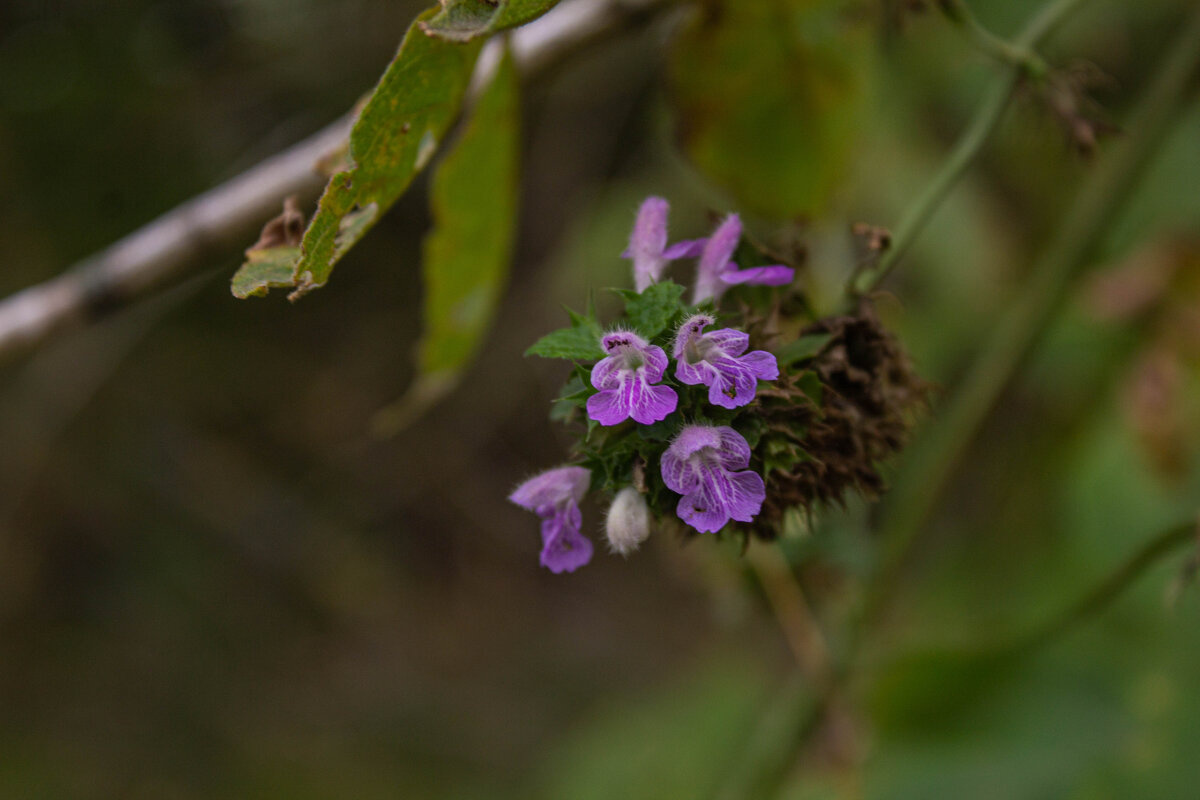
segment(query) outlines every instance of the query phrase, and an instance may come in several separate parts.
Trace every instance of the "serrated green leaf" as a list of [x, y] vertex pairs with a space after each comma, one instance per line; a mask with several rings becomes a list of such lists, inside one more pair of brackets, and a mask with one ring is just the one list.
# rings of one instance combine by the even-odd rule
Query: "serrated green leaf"
[[587, 399], [597, 391], [584, 379], [577, 374], [573, 374], [559, 392], [559, 397], [554, 400], [549, 417], [553, 421], [567, 421], [573, 418], [576, 411], [586, 407]]
[[595, 333], [598, 338], [600, 334], [600, 327], [595, 315], [592, 298], [589, 295], [589, 310], [586, 315], [578, 313], [571, 309], [567, 308], [566, 310], [573, 326], [585, 328]]
[[590, 315], [582, 315], [570, 309], [566, 309], [572, 324], [569, 328], [559, 329], [544, 336], [525, 351], [524, 356], [535, 355], [547, 358], [558, 358], [582, 361], [595, 361], [605, 357], [600, 345], [601, 330], [597, 321]]
[[477, 37], [526, 24], [545, 13], [557, 4], [558, 0], [440, 0], [442, 7], [440, 11], [421, 25], [426, 33], [449, 41], [465, 42]]
[[525, 356], [534, 355], [546, 358], [553, 358], [579, 360], [598, 360], [603, 357], [597, 334], [589, 329], [581, 327], [572, 327], [556, 330], [542, 337], [525, 351]]
[[348, 157], [350, 166], [332, 176], [307, 228], [292, 268], [291, 283], [271, 285], [295, 285], [295, 297], [326, 283], [336, 262], [369, 230], [406, 189], [416, 174], [427, 164], [458, 113], [480, 45], [453, 44], [424, 34], [418, 25], [439, 13], [435, 7], [422, 14], [409, 28], [399, 50], [364, 105], [351, 132]]
[[785, 439], [777, 439], [773, 438], [766, 441], [763, 448], [763, 477], [768, 477], [772, 472], [777, 470], [788, 474], [798, 464], [809, 459], [808, 455], [795, 444]]
[[780, 218], [822, 211], [849, 164], [865, 103], [864, 85], [870, 43], [860, 30], [851, 30], [844, 3], [833, 0], [714, 0], [677, 39], [671, 58], [671, 80], [679, 134], [686, 154], [704, 172], [734, 194], [744, 208]]
[[681, 300], [685, 288], [671, 281], [664, 281], [652, 285], [640, 294], [626, 291], [621, 292], [626, 302], [626, 314], [629, 321], [637, 332], [646, 339], [650, 340], [662, 333], [678, 315], [686, 310]]
[[251, 296], [262, 296], [267, 294], [270, 288], [288, 287], [293, 285], [292, 277], [294, 264], [299, 255], [299, 248], [294, 246], [281, 246], [263, 249], [255, 249], [247, 252], [247, 260], [235, 275], [231, 283], [232, 294], [241, 300]]
[[803, 336], [778, 348], [775, 353], [779, 369], [785, 369], [800, 361], [814, 357], [828, 344], [832, 337], [831, 333], [817, 333]]
[[588, 385], [579, 375], [573, 374], [560, 390], [558, 400], [562, 400], [571, 402], [582, 405], [588, 396], [595, 393], [595, 390]]

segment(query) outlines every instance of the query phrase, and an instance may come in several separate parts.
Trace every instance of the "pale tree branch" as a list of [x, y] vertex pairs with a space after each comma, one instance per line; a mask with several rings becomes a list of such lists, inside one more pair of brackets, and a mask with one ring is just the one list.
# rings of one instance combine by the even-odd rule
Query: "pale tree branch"
[[[284, 198], [295, 195], [311, 199], [326, 182], [316, 163], [346, 142], [353, 119], [350, 113], [288, 149], [175, 208], [48, 281], [26, 288], [0, 301], [0, 361], [28, 351], [58, 332], [98, 317], [176, 282], [197, 266], [250, 244], [255, 230], [281, 209]], [[511, 34], [513, 59], [523, 78], [535, 77], [568, 53], [631, 24], [669, 4], [669, 0], [569, 0], [541, 18]], [[497, 60], [485, 52], [478, 62], [473, 84], [480, 85]]]

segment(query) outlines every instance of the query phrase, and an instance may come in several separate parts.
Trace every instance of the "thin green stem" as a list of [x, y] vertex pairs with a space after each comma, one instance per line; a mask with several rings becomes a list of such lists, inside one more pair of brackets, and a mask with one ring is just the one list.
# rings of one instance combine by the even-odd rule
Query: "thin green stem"
[[[1038, 12], [1011, 43], [1003, 43], [1010, 56], [1004, 59], [1010, 66], [992, 82], [969, 124], [932, 180], [902, 217], [892, 234], [891, 245], [874, 266], [855, 276], [848, 288], [851, 300], [873, 290], [884, 280], [907, 253], [932, 216], [975, 159], [999, 122], [1020, 79], [1030, 69], [1031, 63], [1023, 54], [1032, 55], [1034, 47], [1054, 30], [1063, 19], [1085, 0], [1054, 0]], [[980, 31], [992, 40], [1001, 41], [985, 31], [968, 12], [966, 18], [972, 23], [962, 23], [977, 37]], [[965, 10], [960, 0], [953, 5]]]
[[1170, 528], [1148, 542], [1095, 587], [1062, 613], [1037, 627], [1004, 648], [1009, 651], [1021, 652], [1038, 648], [1053, 641], [1062, 634], [1099, 613], [1120, 596], [1148, 569], [1153, 566], [1162, 558], [1190, 543], [1194, 546], [1200, 544], [1197, 523], [1189, 522]]
[[829, 649], [822, 631], [807, 601], [791, 565], [777, 544], [754, 545], [747, 551], [747, 559], [761, 584], [799, 669], [811, 686], [820, 692], [829, 688], [833, 673]]
[[1016, 68], [1021, 72], [1035, 79], [1044, 76], [1048, 70], [1046, 63], [1028, 46], [1008, 41], [992, 33], [981, 24], [967, 5], [961, 0], [939, 0], [938, 7], [947, 19], [959, 27], [979, 50], [1003, 63]]
[[886, 603], [905, 559], [946, 486], [950, 475], [1002, 392], [1042, 336], [1068, 295], [1075, 277], [1087, 266], [1098, 240], [1131, 193], [1151, 156], [1155, 153], [1200, 61], [1200, 7], [1183, 27], [1149, 88], [1125, 127], [1129, 136], [1117, 143], [1084, 183], [1056, 238], [1035, 265], [1020, 297], [994, 330], [948, 406], [938, 414], [939, 419], [915, 445], [898, 473], [887, 512], [886, 550], [873, 604]]
[[978, 667], [987, 664], [994, 666], [1025, 657], [1055, 642], [1062, 636], [1103, 613], [1153, 567], [1163, 559], [1190, 544], [1194, 548], [1200, 546], [1200, 529], [1195, 522], [1187, 522], [1169, 528], [1144, 544], [1098, 583], [1059, 613], [1015, 636], [1004, 637], [998, 641], [983, 641], [972, 644], [958, 644], [930, 649], [929, 653], [956, 659], [964, 663], [973, 663]]

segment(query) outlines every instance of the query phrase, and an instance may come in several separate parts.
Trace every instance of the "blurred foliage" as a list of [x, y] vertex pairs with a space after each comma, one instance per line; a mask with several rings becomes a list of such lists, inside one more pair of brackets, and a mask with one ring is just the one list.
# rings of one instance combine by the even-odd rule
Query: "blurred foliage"
[[[822, 215], [771, 244], [804, 244], [814, 301], [827, 306], [855, 262], [850, 223], [892, 223], [940, 162], [995, 68], [933, 13], [904, 13], [898, 26], [863, 4], [870, 42], [851, 37], [835, 4], [704, 4], [662, 67], [663, 28], [639, 29], [576, 57], [524, 92], [521, 212], [511, 286], [458, 391], [391, 443], [365, 437], [369, 419], [413, 380], [412, 348], [422, 335], [422, 275], [415, 269], [430, 222], [421, 179], [347, 256], [355, 266], [301, 305], [231, 303], [224, 281], [240, 254], [213, 256], [214, 277], [61, 340], [0, 375], [0, 796], [44, 798], [702, 796], [736, 771], [767, 723], [792, 666], [734, 544], [656, 536], [636, 559], [602, 558], [566, 581], [536, 571], [536, 524], [502, 499], [519, 478], [562, 457], [546, 413], [569, 369], [560, 361], [521, 358], [522, 349], [591, 289], [629, 285], [621, 253], [638, 201], [650, 191], [670, 197], [680, 220], [743, 206], [775, 218], [809, 210]], [[1200, 495], [1197, 136], [1195, 95], [1110, 232], [1095, 279], [1082, 285], [963, 463], [849, 693], [863, 765], [851, 776], [823, 753], [821, 732], [761, 791], [783, 797], [966, 797], [1193, 798], [1200, 753], [1200, 600], [1193, 586], [1164, 608], [1187, 554], [1166, 559], [1102, 614], [1039, 651], [1005, 663], [971, 657], [976, 646], [1017, 637], [1070, 605], [1146, 540], [1195, 513]], [[343, 113], [376, 77], [422, 4], [358, 0], [17, 1], [0, 6], [0, 285], [7, 292], [37, 281]], [[1089, 164], [1071, 152], [1047, 110], [1029, 95], [1016, 103], [978, 164], [932, 221], [878, 305], [925, 375], [951, 391], [969, 353], [1015, 295]], [[1119, 124], [1189, 2], [1088, 3], [1044, 49], [1052, 64], [1088, 59], [1113, 79], [1094, 93]], [[853, 503], [848, 510], [786, 520], [787, 546], [820, 621], [837, 628], [872, 562], [871, 511]], [[974, 0], [970, 5], [990, 31], [1009, 36], [1041, 3]], [[666, 129], [674, 111], [701, 124], [681, 160]], [[792, 57], [816, 59], [822, 69], [761, 74]], [[597, 290], [602, 318], [621, 300]], [[594, 533], [603, 509], [587, 507], [584, 526]], [[786, 26], [759, 8], [792, 9]], [[770, 28], [760, 48], [743, 27]], [[742, 57], [754, 83], [737, 85]]]
[[752, 2], [701, 2], [700, 12], [674, 42], [671, 63], [671, 83], [678, 134], [685, 152], [698, 166], [734, 197], [739, 207], [779, 219], [825, 212], [855, 153], [866, 97], [866, 77], [871, 49], [864, 27], [851, 17], [846, 3], [835, 0], [767, 0]]

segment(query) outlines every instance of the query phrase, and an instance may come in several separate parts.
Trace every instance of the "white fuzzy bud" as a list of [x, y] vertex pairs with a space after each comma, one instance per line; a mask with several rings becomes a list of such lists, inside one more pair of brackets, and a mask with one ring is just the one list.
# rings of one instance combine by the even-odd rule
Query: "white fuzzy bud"
[[633, 486], [622, 489], [618, 492], [609, 510], [606, 521], [606, 536], [611, 550], [622, 555], [627, 555], [637, 549], [650, 534], [650, 516], [647, 504], [642, 496]]

